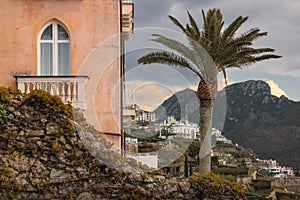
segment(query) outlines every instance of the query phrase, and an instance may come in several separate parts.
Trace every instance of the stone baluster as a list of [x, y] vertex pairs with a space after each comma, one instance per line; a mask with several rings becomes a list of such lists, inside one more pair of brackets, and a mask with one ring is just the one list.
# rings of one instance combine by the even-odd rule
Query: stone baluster
[[57, 82], [59, 83], [56, 83], [57, 89], [57, 97], [58, 95], [61, 99], [61, 83]]
[[55, 82], [57, 83], [54, 83], [55, 91], [55, 95], [59, 96], [60, 95], [59, 92], [59, 83]]
[[48, 83], [44, 82], [46, 83], [43, 83], [43, 89], [42, 87], [43, 90], [48, 92]]
[[70, 82], [70, 97], [71, 103], [74, 99], [73, 97], [74, 93], [74, 82]]
[[39, 82], [39, 86], [41, 90], [45, 90], [45, 83], [41, 82], [40, 84]]
[[51, 82], [48, 83], [49, 87], [49, 92], [52, 96], [54, 94], [53, 85], [53, 83]]
[[71, 100], [71, 87], [69, 86], [71, 86], [70, 82], [66, 82], [67, 86], [67, 91], [66, 98], [67, 96], [66, 102], [70, 102]]
[[25, 83], [23, 82], [18, 82], [17, 85], [18, 89], [23, 93], [25, 93]]
[[73, 101], [75, 101], [73, 100], [78, 101], [78, 82], [73, 82], [73, 99], [72, 97]]
[[52, 95], [57, 95], [57, 90], [56, 83], [55, 82], [51, 84], [52, 86], [52, 91], [53, 91]]
[[49, 84], [51, 89], [50, 92], [51, 95], [55, 95], [55, 83], [51, 82]]
[[44, 83], [43, 84], [43, 90], [49, 92], [50, 92], [49, 84], [50, 83], [46, 82]]
[[36, 84], [38, 84], [36, 82], [32, 82], [32, 90], [33, 92], [36, 88]]
[[25, 92], [27, 94], [31, 93], [30, 92], [30, 83], [26, 83], [25, 89], [26, 87]]
[[37, 90], [41, 89], [41, 88], [40, 84], [42, 83], [37, 82], [36, 84], [36, 88]]
[[61, 82], [61, 98], [64, 102], [65, 98], [65, 82]]

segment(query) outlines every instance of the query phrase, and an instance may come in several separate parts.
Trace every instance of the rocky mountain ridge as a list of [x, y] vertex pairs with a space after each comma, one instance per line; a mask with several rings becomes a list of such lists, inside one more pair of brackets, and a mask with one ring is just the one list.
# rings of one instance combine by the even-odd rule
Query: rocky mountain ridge
[[[289, 100], [286, 96], [277, 97], [271, 94], [271, 90], [268, 84], [263, 81], [258, 81], [250, 80], [245, 82], [237, 83], [228, 86], [218, 93], [218, 97], [215, 101], [213, 119], [213, 126], [221, 130], [224, 135], [235, 142], [247, 148], [251, 148], [260, 158], [270, 158], [277, 159], [280, 164], [300, 168], [300, 149], [299, 145], [300, 139], [300, 126], [299, 122], [300, 116], [300, 103]], [[199, 123], [199, 102], [195, 91], [187, 89], [175, 94], [171, 97], [163, 102], [155, 111], [158, 119], [164, 119], [165, 115], [172, 115], [179, 120], [183, 116], [187, 115], [190, 121], [195, 123]]]
[[157, 120], [165, 120], [167, 117], [173, 115], [176, 120], [180, 120], [182, 118], [187, 115], [190, 121], [195, 123], [199, 123], [199, 102], [196, 91], [187, 88], [187, 89], [178, 92], [173, 95], [169, 98], [167, 99], [157, 108], [154, 111]]

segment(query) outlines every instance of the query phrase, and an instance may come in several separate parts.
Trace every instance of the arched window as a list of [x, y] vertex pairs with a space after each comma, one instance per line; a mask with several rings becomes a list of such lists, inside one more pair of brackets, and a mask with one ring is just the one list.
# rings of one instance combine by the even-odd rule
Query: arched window
[[56, 21], [52, 21], [46, 24], [42, 29], [41, 33], [39, 37], [39, 48], [38, 46], [39, 52], [39, 75], [70, 75], [70, 39], [69, 35], [64, 26]]

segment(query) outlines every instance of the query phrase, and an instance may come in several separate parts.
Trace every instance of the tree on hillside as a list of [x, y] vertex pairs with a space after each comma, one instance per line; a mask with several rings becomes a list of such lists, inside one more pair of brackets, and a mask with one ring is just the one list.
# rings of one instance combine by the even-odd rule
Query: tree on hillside
[[182, 67], [190, 70], [196, 74], [200, 79], [197, 91], [200, 102], [200, 150], [199, 154], [200, 158], [199, 171], [205, 173], [210, 173], [211, 157], [210, 159], [211, 141], [212, 115], [213, 103], [217, 95], [217, 74], [222, 71], [226, 84], [227, 82], [226, 69], [231, 68], [242, 68], [256, 62], [282, 57], [272, 53], [275, 50], [271, 48], [254, 48], [252, 42], [261, 37], [267, 35], [267, 32], [261, 32], [259, 28], [253, 28], [237, 36], [236, 32], [248, 18], [240, 16], [233, 21], [228, 27], [224, 28], [224, 24], [223, 17], [219, 9], [209, 9], [206, 14], [202, 9], [203, 23], [203, 27], [201, 31], [193, 18], [188, 11], [189, 23], [184, 27], [176, 18], [169, 16], [173, 23], [182, 30], [188, 40], [188, 45], [180, 41], [157, 34], [153, 34], [152, 41], [157, 42], [169, 48], [171, 51], [155, 51], [141, 57], [138, 61], [139, 64], [149, 64], [156, 63], [169, 65], [177, 67]]

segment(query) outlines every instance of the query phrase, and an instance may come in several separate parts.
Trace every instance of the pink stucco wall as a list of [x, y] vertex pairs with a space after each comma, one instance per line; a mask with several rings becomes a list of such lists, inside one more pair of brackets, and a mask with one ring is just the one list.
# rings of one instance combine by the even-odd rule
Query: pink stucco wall
[[[119, 55], [121, 51], [120, 46], [120, 38], [115, 35], [120, 33], [120, 9], [119, 0], [14, 0], [0, 0], [0, 86], [9, 86], [16, 87], [15, 79], [12, 77], [12, 73], [30, 71], [32, 75], [37, 75], [38, 57], [37, 46], [38, 36], [43, 26], [51, 20], [55, 19], [64, 24], [70, 33], [71, 41], [71, 71], [72, 75], [90, 75], [89, 84], [96, 81], [96, 86], [93, 90], [93, 96], [88, 96], [92, 105], [88, 105], [87, 116], [93, 125], [95, 125], [100, 131], [120, 134], [120, 129], [119, 124], [121, 119], [120, 114], [120, 90], [117, 83], [120, 76], [120, 62]], [[103, 43], [109, 39], [114, 42], [106, 44], [105, 55], [100, 56], [98, 59], [93, 58], [95, 63], [88, 61], [92, 52], [94, 52], [96, 47], [100, 48], [104, 47]], [[112, 62], [106, 61], [103, 65], [100, 58], [106, 59], [106, 53]], [[114, 139], [114, 143], [120, 148], [120, 141]], [[91, 67], [91, 62], [93, 65], [93, 69], [84, 69], [85, 66]], [[91, 115], [88, 113], [96, 113], [96, 119]], [[118, 95], [112, 95], [112, 89], [114, 93]]]

